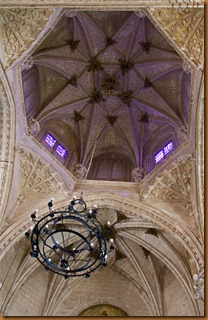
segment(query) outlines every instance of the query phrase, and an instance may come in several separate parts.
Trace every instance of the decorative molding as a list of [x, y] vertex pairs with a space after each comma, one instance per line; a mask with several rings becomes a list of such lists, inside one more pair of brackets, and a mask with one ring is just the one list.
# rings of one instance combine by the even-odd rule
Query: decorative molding
[[157, 20], [161, 25], [167, 33], [176, 44], [194, 64], [194, 65], [198, 67], [203, 68], [202, 64], [203, 60], [204, 36], [204, 10], [200, 8], [181, 8], [178, 4], [178, 8], [173, 8], [153, 9], [152, 14]]
[[195, 299], [202, 300], [204, 301], [204, 267], [200, 269], [198, 274], [194, 274], [193, 277], [194, 284], [193, 286], [195, 293]]
[[199, 231], [200, 229], [201, 241], [203, 244], [204, 240], [204, 182], [205, 184], [204, 177], [204, 162], [205, 158], [204, 153], [204, 79], [202, 79], [202, 84], [201, 93], [199, 97], [198, 105], [197, 109], [196, 126], [196, 134], [195, 138], [196, 148], [196, 168], [195, 166], [196, 174], [196, 202], [195, 206], [194, 211], [196, 217], [195, 219], [197, 223], [198, 229]]
[[65, 183], [58, 177], [58, 174], [53, 171], [50, 166], [36, 155], [27, 150], [19, 147], [15, 150], [17, 150], [19, 154], [19, 164], [20, 174], [19, 181], [20, 189], [15, 200], [12, 205], [9, 212], [7, 212], [7, 216], [4, 222], [1, 227], [1, 233], [4, 233], [7, 229], [12, 228], [14, 223], [21, 218], [17, 215], [20, 205], [27, 201], [27, 194], [49, 194], [49, 197], [54, 194], [59, 195], [59, 198], [68, 197], [72, 194], [69, 189]]
[[200, 199], [200, 204], [202, 213], [204, 214], [204, 93], [203, 95], [199, 109], [198, 129], [198, 133], [197, 146], [198, 150], [197, 155], [198, 153], [197, 161], [199, 173], [199, 185], [200, 193], [199, 191]]
[[147, 190], [143, 195], [143, 200], [152, 199], [178, 200], [189, 201], [189, 194], [191, 182], [192, 162], [195, 159], [191, 156], [183, 157], [170, 166], [170, 168], [164, 170], [162, 174], [158, 175], [151, 186]]
[[[188, 0], [184, 1], [180, 0], [156, 0], [158, 1], [152, 0], [114, 0], [108, 1], [110, 0], [102, 0], [98, 1], [92, 0], [71, 0], [73, 1], [66, 0], [62, 0], [62, 5], [69, 8], [74, 9], [89, 10], [93, 9], [100, 10], [120, 10], [129, 9], [133, 10], [151, 6], [158, 7], [177, 7], [178, 9], [180, 3], [180, 6], [185, 8], [189, 6], [193, 7], [204, 6], [204, 0]], [[44, 7], [49, 6], [60, 7], [60, 3], [56, 0], [10, 0], [9, 2], [6, 0], [0, 0], [0, 6], [19, 6], [19, 7], [32, 5], [33, 6], [35, 5], [40, 7], [42, 6]]]
[[191, 0], [185, 0], [187, 1], [181, 0], [169, 0], [167, 1], [171, 4], [172, 8], [178, 8], [176, 9], [183, 8], [188, 9], [189, 7], [192, 8], [196, 8], [194, 7], [198, 8], [200, 5], [204, 6], [204, 0], [195, 0], [197, 1]]
[[14, 156], [13, 148], [14, 146], [14, 132], [15, 128], [13, 123], [14, 119], [14, 112], [12, 98], [10, 95], [10, 91], [6, 80], [0, 65], [0, 93], [1, 91], [0, 98], [0, 227], [2, 228], [4, 224], [5, 216], [5, 211], [7, 204], [7, 200], [9, 195], [11, 184], [13, 166]]
[[5, 61], [5, 67], [9, 67], [14, 61], [18, 59], [21, 55], [33, 42], [38, 36], [45, 26], [54, 10], [55, 9], [49, 8], [45, 9], [37, 8], [23, 8], [1, 9], [0, 12], [0, 23], [2, 30], [2, 43]]

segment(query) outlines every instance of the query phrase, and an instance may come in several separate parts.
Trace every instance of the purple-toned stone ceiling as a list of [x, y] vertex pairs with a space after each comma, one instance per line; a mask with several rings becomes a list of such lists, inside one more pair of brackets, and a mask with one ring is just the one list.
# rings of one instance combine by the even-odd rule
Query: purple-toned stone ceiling
[[[103, 163], [102, 158], [108, 161], [108, 154], [121, 159], [114, 163], [114, 176], [125, 177], [131, 177], [130, 169], [137, 168], [142, 168], [144, 177], [155, 166], [154, 155], [171, 140], [175, 149], [180, 143], [176, 134], [181, 127], [187, 127], [189, 107], [190, 81], [190, 75], [183, 70], [183, 61], [146, 16], [141, 17], [134, 12], [77, 12], [73, 17], [63, 16], [57, 25], [48, 35], [32, 56], [33, 62], [32, 69], [22, 71], [23, 87], [25, 98], [25, 105], [28, 121], [34, 117], [40, 124], [40, 131], [33, 134], [42, 143], [47, 133], [52, 134], [67, 151], [66, 159], [61, 161], [72, 173], [76, 163], [88, 167], [93, 147], [97, 139], [94, 159], [97, 167], [91, 170], [92, 178], [96, 179], [96, 172], [103, 172], [104, 168], [99, 168], [99, 164]], [[116, 175], [116, 162], [119, 170], [126, 170], [130, 172]], [[111, 181], [111, 176], [108, 171], [105, 176]], [[134, 178], [121, 178], [125, 180]], [[108, 163], [113, 163], [111, 158]]]

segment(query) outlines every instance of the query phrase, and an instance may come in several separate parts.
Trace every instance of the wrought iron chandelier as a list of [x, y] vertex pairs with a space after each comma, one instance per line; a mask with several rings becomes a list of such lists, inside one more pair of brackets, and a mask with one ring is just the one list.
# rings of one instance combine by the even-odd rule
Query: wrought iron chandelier
[[[56, 273], [65, 277], [65, 278], [81, 276], [90, 277], [90, 273], [97, 269], [100, 266], [104, 267], [107, 266], [107, 252], [114, 250], [114, 239], [108, 239], [111, 244], [107, 245], [105, 236], [96, 219], [97, 211], [97, 205], [90, 209], [87, 208], [82, 196], [77, 200], [75, 196], [64, 211], [53, 211], [53, 206], [54, 198], [48, 203], [49, 213], [40, 219], [36, 219], [37, 210], [31, 215], [31, 219], [35, 224], [34, 228], [29, 230], [24, 235], [31, 240], [32, 251], [30, 253], [31, 257], [36, 258], [46, 269]], [[110, 233], [109, 221], [107, 224], [107, 229]]]
[[97, 206], [87, 209], [86, 203], [83, 199], [83, 193], [88, 173], [90, 169], [97, 141], [96, 139], [89, 164], [88, 168], [84, 177], [82, 190], [79, 198], [74, 197], [65, 210], [57, 211], [53, 210], [54, 198], [48, 204], [49, 213], [38, 220], [36, 216], [38, 210], [31, 214], [31, 218], [35, 225], [34, 228], [29, 229], [25, 234], [26, 238], [30, 238], [32, 250], [30, 253], [31, 257], [35, 258], [47, 269], [66, 278], [82, 276], [90, 277], [90, 273], [94, 271], [100, 266], [104, 267], [107, 266], [107, 252], [114, 251], [114, 240], [110, 238], [111, 230], [109, 220], [104, 229], [96, 218], [97, 214]]

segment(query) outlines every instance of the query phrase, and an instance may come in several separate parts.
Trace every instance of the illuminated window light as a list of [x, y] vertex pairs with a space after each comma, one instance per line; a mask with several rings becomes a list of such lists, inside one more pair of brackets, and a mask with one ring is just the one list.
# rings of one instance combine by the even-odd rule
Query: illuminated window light
[[155, 159], [155, 163], [157, 163], [163, 159], [164, 159], [167, 154], [173, 149], [173, 144], [171, 140], [167, 145], [165, 145], [157, 154], [156, 153], [154, 157]]
[[163, 148], [165, 155], [170, 152], [173, 148], [173, 144], [171, 140], [167, 145]]
[[63, 158], [67, 157], [66, 156], [67, 151], [66, 150], [64, 147], [59, 144], [56, 149], [56, 152]]
[[157, 163], [164, 158], [164, 154], [163, 150], [160, 150], [155, 156], [155, 163]]
[[56, 142], [56, 139], [48, 133], [45, 138], [44, 141], [52, 148], [53, 148]]

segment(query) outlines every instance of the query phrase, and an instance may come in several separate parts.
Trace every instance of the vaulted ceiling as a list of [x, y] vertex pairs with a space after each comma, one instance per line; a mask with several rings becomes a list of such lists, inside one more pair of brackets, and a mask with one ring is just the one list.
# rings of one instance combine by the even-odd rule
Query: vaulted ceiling
[[[28, 123], [33, 117], [40, 123], [40, 133], [36, 138], [40, 141], [47, 132], [51, 132], [62, 139], [62, 145], [69, 151], [75, 154], [74, 165], [80, 164], [87, 168], [95, 143], [96, 147], [94, 157], [110, 158], [114, 155], [119, 158], [129, 159], [131, 170], [138, 167], [144, 169], [145, 174], [149, 173], [154, 166], [154, 154], [171, 140], [175, 149], [180, 143], [176, 134], [182, 126], [186, 131], [189, 111], [190, 81], [190, 74], [184, 71], [182, 59], [155, 27], [142, 11], [136, 12], [115, 12], [79, 12], [75, 14], [65, 13], [56, 26], [36, 50], [30, 58], [33, 67], [28, 70], [23, 70], [22, 75], [25, 99], [25, 105]], [[122, 179], [131, 181], [131, 175]]]
[[[109, 305], [119, 308], [129, 316], [196, 316], [203, 314], [203, 303], [195, 299], [192, 276], [203, 264], [203, 123], [203, 72], [191, 57], [184, 53], [190, 44], [184, 44], [180, 37], [175, 37], [176, 30], [188, 30], [190, 43], [196, 36], [203, 42], [197, 31], [203, 20], [203, 10], [193, 9], [181, 11], [171, 7], [165, 11], [158, 9], [158, 21], [165, 20], [162, 26], [154, 21], [154, 14], [147, 8], [130, 11], [75, 11], [64, 8], [24, 8], [4, 11], [2, 15], [10, 21], [3, 30], [7, 32], [11, 21], [15, 20], [14, 29], [23, 30], [17, 34], [23, 42], [22, 31], [28, 32], [25, 46], [11, 57], [19, 59], [7, 69], [0, 64], [2, 100], [0, 111], [4, 119], [10, 116], [9, 120], [2, 122], [4, 148], [0, 152], [10, 166], [6, 167], [7, 179], [3, 177], [5, 203], [1, 210], [0, 252], [4, 254], [1, 260], [0, 291], [4, 298], [0, 300], [1, 314], [9, 316], [76, 316], [96, 305]], [[116, 250], [109, 253], [107, 267], [94, 272], [89, 279], [65, 279], [47, 271], [30, 257], [31, 245], [23, 234], [33, 225], [30, 216], [35, 208], [39, 209], [38, 218], [46, 213], [48, 200], [55, 196], [54, 210], [66, 207], [74, 194], [79, 195], [84, 186], [84, 199], [90, 208], [96, 203], [98, 208], [97, 221], [103, 229], [107, 221], [111, 222]], [[44, 141], [48, 132], [67, 150], [67, 157], [63, 158]], [[169, 142], [173, 141], [173, 149], [167, 158], [155, 165], [154, 155]], [[36, 29], [31, 35], [29, 30], [30, 20]], [[83, 179], [91, 163], [91, 169], [84, 185]], [[169, 31], [174, 32], [174, 39], [167, 35]], [[190, 51], [199, 50], [196, 44]], [[28, 38], [34, 40], [29, 47]], [[166, 30], [172, 24], [174, 29]], [[8, 48], [13, 48], [10, 42]]]

